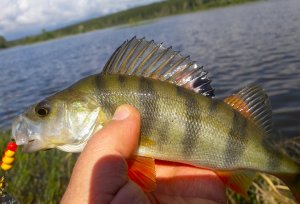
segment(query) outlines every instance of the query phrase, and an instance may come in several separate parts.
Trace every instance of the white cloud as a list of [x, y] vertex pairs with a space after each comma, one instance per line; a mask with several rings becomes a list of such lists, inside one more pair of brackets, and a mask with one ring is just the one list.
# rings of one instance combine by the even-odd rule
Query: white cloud
[[0, 35], [4, 35], [7, 39], [11, 39], [27, 35], [39, 33], [43, 28], [47, 29], [51, 29], [75, 22], [93, 17], [104, 15], [137, 6], [159, 1], [161, 0], [76, 0], [74, 1], [64, 0], [0, 0]]

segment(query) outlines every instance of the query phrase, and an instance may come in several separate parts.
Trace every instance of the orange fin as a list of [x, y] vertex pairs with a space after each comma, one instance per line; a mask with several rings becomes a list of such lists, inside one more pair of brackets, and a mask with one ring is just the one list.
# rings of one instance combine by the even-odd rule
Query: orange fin
[[142, 188], [145, 192], [151, 192], [155, 190], [156, 188], [156, 179], [155, 164], [155, 160], [150, 157], [136, 156], [128, 160], [128, 174], [129, 178]]
[[247, 118], [250, 116], [249, 107], [248, 107], [246, 102], [241, 98], [239, 97], [241, 96], [236, 95], [232, 95], [228, 97], [223, 101], [228, 104], [238, 111], [244, 116]]
[[248, 198], [248, 194], [247, 192], [252, 183], [253, 180], [256, 176], [256, 172], [252, 171], [240, 171], [228, 172], [218, 171], [217, 174], [223, 182], [226, 185], [234, 191], [238, 193], [244, 197], [244, 198]]
[[272, 114], [271, 106], [267, 95], [261, 87], [257, 85], [249, 85], [238, 92], [228, 97], [223, 101], [236, 110], [240, 112], [243, 116], [252, 120], [253, 121], [266, 132], [267, 136], [271, 134], [273, 129]]

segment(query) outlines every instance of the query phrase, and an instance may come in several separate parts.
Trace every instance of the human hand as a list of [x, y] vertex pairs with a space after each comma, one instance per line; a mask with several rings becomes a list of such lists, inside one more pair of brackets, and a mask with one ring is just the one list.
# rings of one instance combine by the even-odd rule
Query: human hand
[[128, 168], [126, 160], [131, 157], [134, 153], [138, 144], [140, 129], [140, 115], [138, 111], [129, 105], [123, 105], [118, 108], [115, 113], [113, 119], [91, 138], [76, 162], [68, 187], [62, 199], [61, 203], [130, 203], [134, 204], [139, 203], [203, 203], [207, 204], [212, 203], [226, 203], [225, 188], [223, 184], [215, 173], [211, 171], [182, 165], [156, 161], [157, 187], [156, 191], [149, 193], [142, 192], [142, 189], [128, 178]]

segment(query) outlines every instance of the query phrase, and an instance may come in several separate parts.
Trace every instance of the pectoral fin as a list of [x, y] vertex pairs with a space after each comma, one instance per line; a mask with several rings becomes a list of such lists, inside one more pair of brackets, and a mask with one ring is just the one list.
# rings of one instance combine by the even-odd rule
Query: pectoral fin
[[156, 188], [156, 180], [155, 163], [154, 159], [150, 157], [136, 156], [128, 160], [128, 177], [138, 185], [145, 191], [147, 192], [151, 192], [155, 190]]

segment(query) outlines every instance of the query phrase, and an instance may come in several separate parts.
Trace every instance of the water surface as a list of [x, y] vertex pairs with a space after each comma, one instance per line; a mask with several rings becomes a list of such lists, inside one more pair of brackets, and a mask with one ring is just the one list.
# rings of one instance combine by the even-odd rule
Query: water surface
[[210, 77], [217, 96], [222, 98], [250, 83], [260, 83], [269, 94], [273, 108], [276, 127], [286, 136], [300, 135], [300, 1], [294, 0], [279, 1], [275, 0], [248, 4], [164, 18], [143, 25], [123, 27], [101, 30], [33, 45], [17, 47], [0, 51], [0, 129], [9, 128], [13, 118], [31, 104], [70, 85], [84, 76], [100, 72], [105, 63], [116, 48], [125, 40], [134, 37], [145, 37], [149, 40], [153, 39], [157, 42], [164, 42], [167, 47], [172, 45], [175, 50], [181, 50], [183, 54], [189, 55], [210, 72]]

